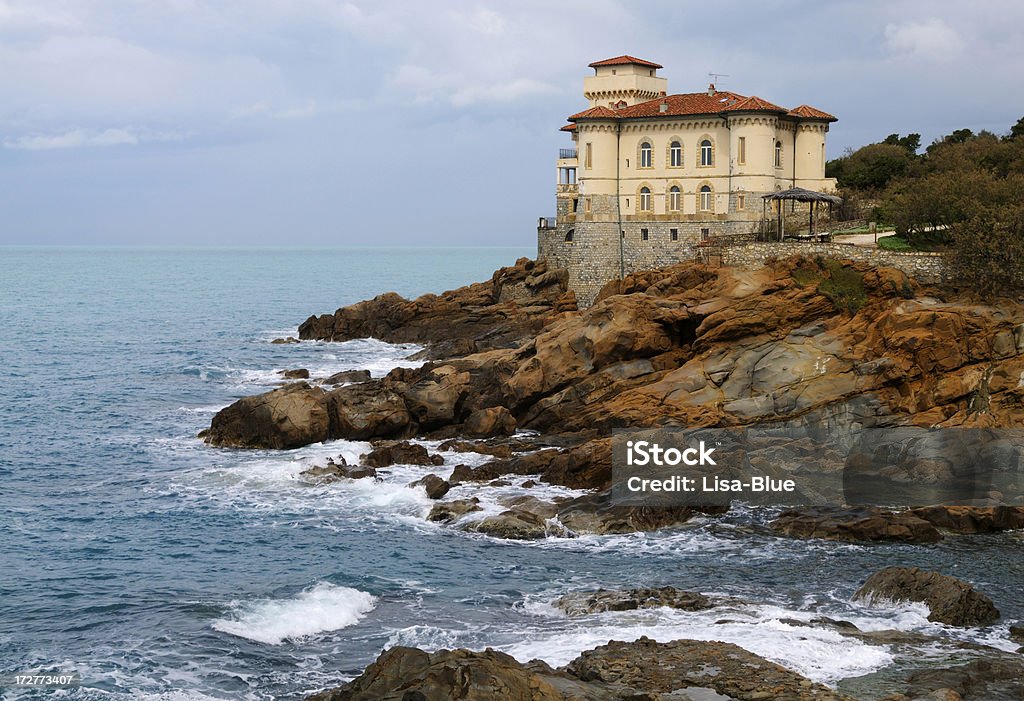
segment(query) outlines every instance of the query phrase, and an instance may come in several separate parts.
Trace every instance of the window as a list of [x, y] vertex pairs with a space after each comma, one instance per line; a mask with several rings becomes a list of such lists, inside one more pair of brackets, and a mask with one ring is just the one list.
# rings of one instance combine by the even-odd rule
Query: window
[[736, 200], [736, 210], [745, 210], [745, 194], [738, 194]]
[[574, 239], [574, 229], [569, 229], [566, 233], [564, 238], [565, 242], [572, 242]]
[[652, 145], [648, 142], [643, 142], [640, 146], [640, 168], [652, 168]]
[[702, 228], [701, 231], [701, 240], [703, 241], [707, 241], [710, 237], [710, 232], [709, 228]]
[[782, 146], [781, 141], [775, 141], [774, 158], [774, 163], [776, 168], [782, 168]]
[[670, 145], [670, 167], [682, 167], [682, 147], [680, 141], [672, 141]]
[[649, 240], [649, 230], [645, 228], [641, 229], [641, 238], [644, 242]]
[[713, 150], [712, 141], [705, 139], [700, 142], [700, 166], [713, 166]]
[[680, 210], [681, 198], [681, 192], [679, 186], [671, 186], [669, 193], [669, 207], [670, 211], [677, 212]]
[[592, 208], [591, 201], [590, 197], [586, 197], [584, 201], [585, 212], [590, 213]]
[[699, 207], [701, 211], [709, 212], [713, 211], [712, 191], [710, 186], [704, 184], [699, 191]]
[[647, 186], [640, 189], [640, 196], [639, 205], [641, 211], [649, 211], [652, 209], [651, 204], [651, 191]]
[[625, 167], [628, 169], [630, 166], [630, 161], [627, 157], [625, 160]]
[[572, 212], [574, 213], [578, 212], [578, 206], [579, 202], [578, 198], [574, 198], [572, 201]]
[[671, 241], [678, 241], [678, 229], [674, 228], [670, 230], [670, 237]]
[[826, 163], [825, 156], [825, 145], [823, 144], [822, 143], [821, 148], [820, 165], [823, 170], [824, 168]]
[[746, 159], [746, 137], [738, 137], [738, 146], [737, 163], [740, 165], [745, 165]]
[[588, 142], [585, 147], [585, 168], [590, 169], [592, 166], [592, 143]]

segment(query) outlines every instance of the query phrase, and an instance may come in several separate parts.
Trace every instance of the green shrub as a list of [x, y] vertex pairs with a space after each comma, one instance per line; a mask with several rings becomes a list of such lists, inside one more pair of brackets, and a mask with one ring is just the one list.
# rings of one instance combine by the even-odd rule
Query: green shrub
[[867, 302], [867, 293], [863, 283], [863, 278], [862, 274], [831, 259], [824, 264], [829, 276], [818, 285], [818, 291], [829, 299], [838, 310], [854, 314], [862, 308]]
[[915, 249], [902, 237], [898, 235], [888, 235], [878, 239], [878, 248], [891, 251], [910, 251]]

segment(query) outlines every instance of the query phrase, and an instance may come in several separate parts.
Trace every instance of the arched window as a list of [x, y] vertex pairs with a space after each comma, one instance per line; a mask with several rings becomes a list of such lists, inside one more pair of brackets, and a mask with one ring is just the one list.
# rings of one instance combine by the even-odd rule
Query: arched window
[[574, 229], [569, 229], [566, 233], [564, 238], [565, 242], [572, 242], [574, 239]]
[[700, 166], [713, 166], [713, 149], [712, 142], [708, 139], [703, 139], [700, 144]]
[[670, 167], [682, 167], [682, 147], [680, 141], [672, 141], [670, 145]]
[[647, 186], [640, 189], [640, 198], [639, 202], [641, 211], [649, 211], [652, 209], [651, 204], [651, 191]]
[[777, 140], [775, 143], [774, 154], [774, 163], [776, 168], [782, 168], [782, 142]]
[[650, 143], [645, 141], [640, 145], [640, 168], [650, 168], [653, 164], [652, 153], [653, 149]]
[[670, 211], [677, 212], [681, 209], [681, 189], [677, 186], [672, 186], [669, 191], [669, 207]]
[[704, 184], [699, 191], [699, 206], [701, 211], [712, 212], [713, 210], [712, 190], [710, 186]]

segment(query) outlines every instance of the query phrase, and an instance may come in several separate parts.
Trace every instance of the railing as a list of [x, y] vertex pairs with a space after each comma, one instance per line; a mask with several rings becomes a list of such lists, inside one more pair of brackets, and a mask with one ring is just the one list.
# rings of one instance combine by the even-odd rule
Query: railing
[[578, 192], [578, 183], [561, 183], [557, 185], [557, 193], [574, 193]]
[[568, 149], [564, 148], [559, 150], [559, 159], [576, 159], [578, 156], [578, 149]]
[[538, 228], [545, 229], [554, 229], [556, 226], [556, 219], [555, 215], [550, 217], [540, 217], [538, 221]]

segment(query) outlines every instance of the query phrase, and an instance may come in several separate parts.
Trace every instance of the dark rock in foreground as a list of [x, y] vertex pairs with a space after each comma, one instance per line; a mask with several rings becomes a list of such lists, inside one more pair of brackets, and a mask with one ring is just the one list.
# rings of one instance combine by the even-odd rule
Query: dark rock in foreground
[[437, 504], [433, 506], [427, 518], [430, 522], [450, 522], [462, 517], [464, 514], [482, 510], [479, 504], [480, 499], [473, 497], [468, 499], [454, 500]]
[[439, 499], [446, 495], [452, 486], [447, 481], [435, 474], [429, 474], [420, 479], [410, 483], [409, 487], [424, 487], [428, 497], [435, 500]]
[[221, 446], [246, 448], [253, 447], [280, 449], [290, 449], [326, 440], [329, 436], [331, 423], [326, 395], [322, 389], [300, 382], [263, 394], [243, 398], [213, 416], [210, 428], [199, 434], [206, 442]]
[[935, 543], [942, 539], [941, 533], [930, 523], [911, 512], [896, 512], [874, 507], [817, 507], [783, 512], [770, 526], [775, 530], [790, 537], [860, 542], [895, 541], [911, 543]]
[[278, 373], [285, 379], [296, 380], [309, 379], [310, 375], [309, 370], [304, 368], [297, 369], [293, 369], [283, 370]]
[[371, 380], [371, 374], [369, 370], [348, 370], [336, 373], [323, 380], [323, 384], [334, 385], [348, 383], [363, 382]]
[[695, 701], [730, 699], [737, 701], [761, 701], [773, 699], [789, 701], [845, 701], [849, 698], [732, 644], [685, 640], [662, 643], [643, 638], [633, 642], [614, 642], [583, 653], [562, 670], [537, 660], [523, 664], [506, 654], [489, 649], [482, 652], [445, 650], [429, 653], [414, 648], [396, 647], [383, 652], [360, 676], [341, 687], [309, 697], [309, 701], [651, 701]]
[[565, 595], [556, 600], [553, 605], [571, 615], [580, 615], [610, 611], [623, 611], [647, 608], [667, 607], [687, 611], [697, 611], [714, 607], [711, 599], [703, 594], [681, 590], [669, 586], [658, 588], [641, 588], [626, 590], [600, 590], [589, 592], [577, 592]]
[[995, 622], [1000, 615], [990, 598], [976, 590], [970, 585], [958, 579], [935, 572], [927, 572], [917, 568], [897, 567], [888, 567], [872, 575], [853, 596], [855, 600], [879, 600], [897, 602], [924, 602], [930, 610], [929, 620], [954, 626], [983, 626]]

